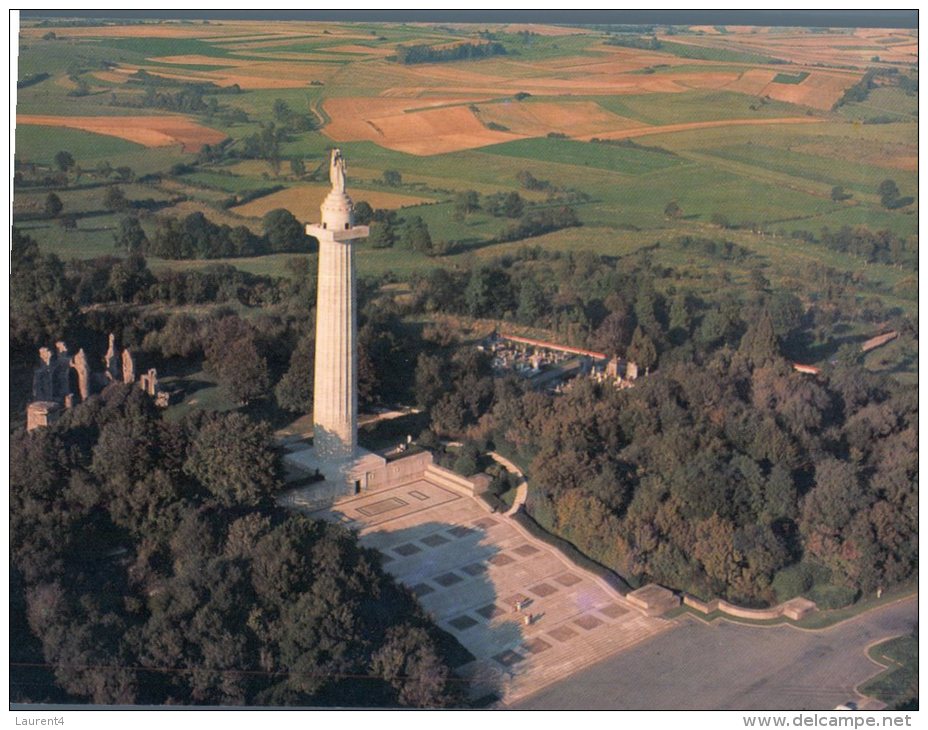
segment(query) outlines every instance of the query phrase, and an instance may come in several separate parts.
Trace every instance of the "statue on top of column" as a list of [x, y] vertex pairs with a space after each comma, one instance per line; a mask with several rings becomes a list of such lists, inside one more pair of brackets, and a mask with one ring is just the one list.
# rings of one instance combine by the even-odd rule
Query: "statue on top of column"
[[330, 165], [330, 179], [333, 191], [337, 193], [345, 193], [346, 173], [346, 166], [345, 159], [341, 154], [340, 149], [337, 148], [332, 150]]

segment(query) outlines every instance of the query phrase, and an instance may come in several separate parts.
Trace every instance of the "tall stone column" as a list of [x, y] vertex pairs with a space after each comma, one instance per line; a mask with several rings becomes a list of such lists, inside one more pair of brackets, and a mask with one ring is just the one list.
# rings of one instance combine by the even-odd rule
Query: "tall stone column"
[[368, 226], [355, 226], [352, 200], [345, 191], [345, 164], [339, 150], [333, 150], [330, 167], [332, 189], [321, 207], [321, 223], [307, 225], [306, 232], [319, 240], [319, 261], [317, 295], [314, 389], [314, 450], [324, 471], [326, 466], [335, 466], [339, 472], [342, 466], [349, 468], [357, 453], [357, 344], [356, 279], [355, 275], [353, 241], [369, 236]]

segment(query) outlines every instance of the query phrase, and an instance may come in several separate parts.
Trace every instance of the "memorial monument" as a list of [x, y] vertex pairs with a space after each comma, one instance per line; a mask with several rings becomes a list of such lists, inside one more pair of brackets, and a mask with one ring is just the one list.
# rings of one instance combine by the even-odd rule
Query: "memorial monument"
[[367, 472], [383, 466], [385, 459], [359, 448], [357, 444], [357, 325], [356, 283], [353, 241], [369, 236], [369, 227], [355, 225], [353, 202], [346, 192], [346, 164], [339, 148], [331, 152], [329, 171], [332, 188], [321, 206], [321, 222], [306, 225], [306, 233], [319, 241], [313, 409], [313, 448], [288, 455], [288, 459], [301, 468], [319, 472], [326, 480], [313, 489], [313, 498], [321, 501], [365, 489]]

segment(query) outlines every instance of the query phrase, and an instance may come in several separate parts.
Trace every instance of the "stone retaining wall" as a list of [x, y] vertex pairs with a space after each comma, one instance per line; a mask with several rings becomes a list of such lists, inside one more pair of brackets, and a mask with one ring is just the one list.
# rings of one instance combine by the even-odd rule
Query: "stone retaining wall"
[[752, 609], [736, 606], [718, 598], [705, 602], [684, 593], [683, 604], [707, 615], [717, 611], [736, 617], [755, 620], [770, 620], [785, 617], [793, 620], [797, 620], [817, 609], [816, 604], [808, 599], [800, 598], [795, 598], [770, 608], [764, 609]]

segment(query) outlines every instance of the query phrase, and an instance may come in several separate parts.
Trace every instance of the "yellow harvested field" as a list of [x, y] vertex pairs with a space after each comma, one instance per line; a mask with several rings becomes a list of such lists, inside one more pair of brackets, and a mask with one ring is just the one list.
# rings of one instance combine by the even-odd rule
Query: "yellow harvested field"
[[387, 56], [395, 53], [395, 49], [388, 47], [373, 47], [358, 45], [340, 45], [338, 46], [327, 46], [324, 50], [330, 52], [349, 54], [360, 54], [376, 56]]
[[112, 83], [126, 83], [128, 75], [127, 73], [121, 73], [117, 71], [97, 71], [92, 73], [93, 76], [103, 81], [106, 81]]
[[191, 65], [214, 66], [247, 65], [248, 62], [237, 59], [223, 58], [218, 58], [213, 56], [197, 55], [158, 56], [157, 59], [159, 63], [178, 64]]
[[572, 137], [584, 135], [596, 135], [600, 133], [641, 126], [641, 122], [610, 113], [594, 102], [586, 101], [536, 102], [530, 103], [508, 102], [478, 105], [478, 118], [486, 124], [494, 123], [507, 127], [514, 133], [529, 136], [542, 136], [550, 132], [560, 132]]
[[906, 171], [913, 171], [917, 172], [918, 168], [918, 155], [900, 155], [898, 156], [892, 156], [873, 159], [867, 159], [868, 162]]
[[830, 109], [841, 97], [845, 90], [856, 83], [857, 78], [853, 76], [831, 74], [820, 72], [813, 72], [799, 84], [788, 84], [772, 83], [764, 89], [764, 95], [780, 101], [798, 104], [825, 110]]
[[855, 68], [862, 72], [872, 63], [873, 56], [878, 56], [881, 62], [917, 62], [917, 31], [898, 31], [858, 29], [852, 32], [835, 31], [814, 33], [807, 29], [792, 28], [788, 29], [728, 27], [728, 34], [707, 34], [702, 36], [658, 35], [658, 39], [704, 48], [720, 48], [768, 56], [797, 64]]
[[[260, 218], [270, 211], [280, 208], [290, 210], [299, 220], [310, 221], [318, 219], [322, 202], [331, 190], [329, 185], [320, 184], [316, 185], [300, 185], [276, 192], [232, 209], [238, 215], [253, 218]], [[379, 209], [394, 209], [434, 201], [424, 198], [385, 192], [362, 190], [352, 186], [352, 196], [355, 201], [365, 200], [373, 207]]]
[[789, 117], [785, 118], [753, 119], [736, 119], [683, 123], [667, 125], [642, 126], [595, 136], [605, 139], [619, 139], [648, 136], [709, 128], [733, 126], [755, 126], [793, 124], [815, 124], [825, 121], [824, 119], [809, 117]]
[[718, 90], [737, 80], [738, 76], [738, 72], [708, 72], [695, 72], [671, 74], [667, 74], [674, 82], [688, 88], [695, 89], [707, 89]]
[[738, 78], [723, 87], [726, 90], [747, 94], [760, 96], [766, 87], [771, 83], [777, 72], [766, 68], [757, 68], [748, 70], [740, 74]]
[[267, 89], [300, 88], [308, 87], [312, 81], [325, 81], [340, 68], [332, 64], [297, 63], [290, 61], [248, 61], [241, 59], [227, 58], [226, 68], [211, 70], [186, 70], [166, 71], [162, 66], [149, 66], [144, 69], [152, 75], [192, 82], [211, 82], [221, 86], [231, 86], [235, 83], [244, 90]]
[[198, 152], [204, 144], [215, 144], [226, 138], [225, 134], [216, 130], [202, 126], [182, 116], [146, 116], [90, 117], [34, 115], [17, 115], [17, 124], [65, 127], [121, 138], [149, 147], [167, 146], [181, 144], [185, 152]]

